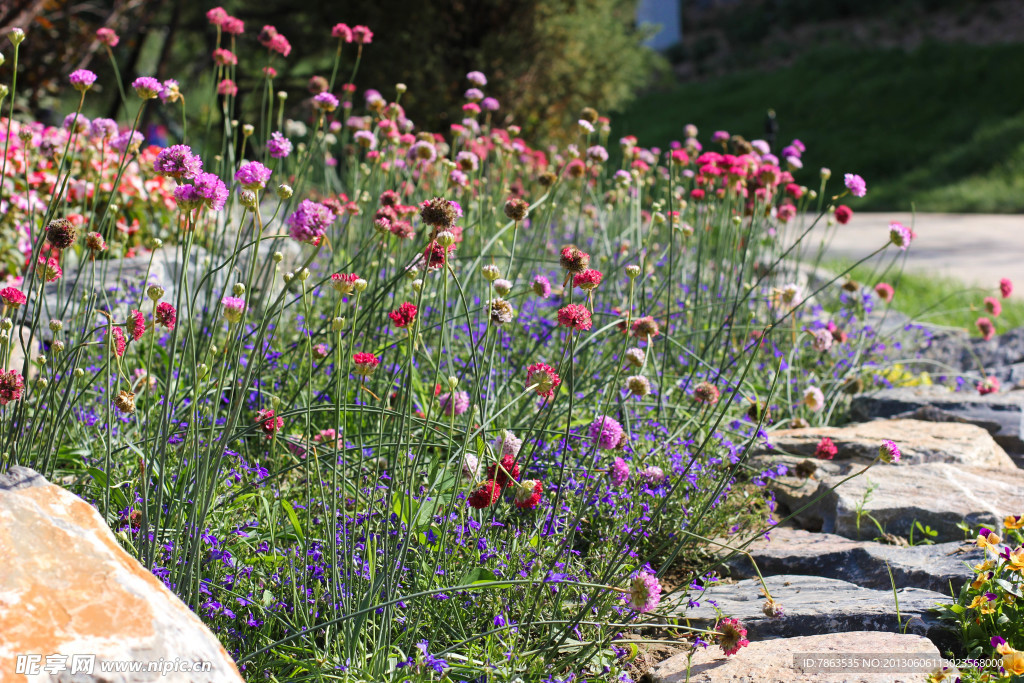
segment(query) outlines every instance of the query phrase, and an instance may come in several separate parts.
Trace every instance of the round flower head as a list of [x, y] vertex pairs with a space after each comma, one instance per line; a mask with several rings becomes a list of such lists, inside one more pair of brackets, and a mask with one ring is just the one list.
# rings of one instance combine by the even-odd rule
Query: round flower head
[[205, 206], [213, 210], [218, 211], [224, 208], [228, 195], [228, 191], [226, 185], [216, 174], [210, 173], [199, 173], [194, 180], [194, 185]]
[[105, 141], [110, 139], [117, 135], [118, 129], [116, 122], [108, 118], [95, 118], [90, 125], [89, 135], [92, 139]]
[[120, 390], [115, 400], [115, 405], [120, 412], [127, 414], [131, 414], [135, 412], [135, 393], [125, 390]]
[[7, 403], [19, 400], [22, 397], [24, 389], [24, 381], [21, 373], [13, 369], [5, 371], [0, 370], [0, 406], [6, 405]]
[[292, 143], [278, 131], [274, 131], [266, 145], [267, 151], [271, 157], [279, 159], [288, 157], [293, 148]]
[[574, 286], [589, 292], [595, 290], [600, 284], [603, 278], [602, 273], [595, 269], [588, 269], [574, 276], [573, 281]]
[[178, 180], [195, 178], [202, 170], [202, 161], [199, 156], [194, 154], [188, 145], [174, 145], [160, 151], [154, 163], [154, 170], [158, 173]]
[[95, 254], [107, 250], [107, 245], [101, 233], [97, 232], [91, 232], [86, 234], [85, 241], [86, 247]]
[[337, 23], [332, 29], [332, 37], [339, 38], [342, 42], [349, 43], [353, 42], [353, 34], [351, 28], [347, 25], [343, 23]]
[[372, 353], [355, 353], [353, 356], [353, 361], [358, 375], [365, 377], [372, 375], [374, 371], [380, 363], [379, 359]]
[[652, 316], [643, 316], [632, 323], [632, 335], [637, 338], [644, 339], [656, 337], [660, 334], [660, 328], [658, 324]]
[[831, 347], [834, 341], [833, 333], [826, 329], [822, 328], [812, 332], [812, 347], [815, 351], [822, 352], [827, 352]]
[[1013, 290], [1013, 286], [1011, 280], [1007, 278], [1002, 278], [999, 284], [1000, 292], [1002, 297], [1006, 298], [1010, 296]]
[[122, 151], [137, 152], [145, 137], [138, 131], [126, 131], [115, 136], [111, 144], [118, 151]]
[[466, 74], [466, 78], [473, 86], [482, 87], [487, 85], [487, 80], [485, 75], [479, 71], [471, 71]]
[[835, 208], [834, 215], [837, 222], [844, 225], [848, 223], [852, 217], [853, 213], [851, 209], [844, 205], [840, 205]]
[[647, 571], [641, 571], [633, 579], [629, 591], [624, 597], [630, 608], [641, 613], [653, 611], [660, 602], [661, 587], [657, 577]]
[[162, 88], [159, 97], [163, 103], [172, 103], [183, 99], [180, 90], [179, 84], [176, 80], [168, 79], [162, 83]]
[[[494, 281], [493, 285], [495, 292], [502, 296], [506, 296], [512, 289], [512, 282], [506, 279], [500, 278]], [[493, 316], [493, 309], [492, 314]]]
[[256, 415], [255, 421], [266, 437], [270, 439], [284, 427], [284, 421], [282, 417], [276, 415], [273, 409], [260, 410]]
[[470, 88], [464, 93], [464, 97], [468, 100], [472, 102], [478, 102], [482, 100], [484, 96], [483, 92], [476, 88]]
[[488, 480], [470, 494], [468, 498], [468, 504], [475, 509], [483, 509], [492, 506], [500, 499], [501, 491], [501, 486], [492, 480]]
[[319, 110], [326, 112], [333, 112], [339, 105], [339, 99], [332, 94], [327, 92], [321, 92], [313, 98], [314, 107]]
[[504, 487], [510, 482], [518, 479], [520, 475], [520, 468], [515, 456], [507, 454], [502, 456], [500, 464], [496, 463], [489, 466], [486, 472], [487, 478], [496, 481], [500, 486]]
[[816, 447], [815, 451], [815, 455], [818, 459], [831, 460], [838, 454], [838, 449], [829, 437], [823, 437]]
[[159, 80], [152, 77], [142, 76], [137, 78], [133, 81], [132, 86], [140, 98], [144, 99], [152, 99], [157, 98], [163, 87]]
[[536, 363], [531, 365], [527, 369], [527, 374], [526, 383], [528, 387], [536, 385], [535, 389], [540, 397], [551, 398], [560, 383], [560, 378], [555, 369], [548, 365], [543, 363]]
[[991, 340], [995, 334], [995, 326], [989, 318], [985, 317], [979, 317], [976, 322], [977, 327], [986, 341]]
[[389, 313], [389, 316], [395, 326], [399, 328], [404, 328], [409, 326], [415, 321], [418, 311], [416, 306], [410, 302], [405, 302], [397, 309]]
[[174, 329], [176, 322], [176, 310], [173, 305], [167, 302], [162, 302], [157, 305], [155, 313], [155, 319], [156, 323], [164, 327], [169, 331]]
[[492, 97], [485, 97], [480, 103], [481, 108], [485, 111], [492, 112], [500, 110], [500, 102], [496, 98]]
[[361, 146], [367, 149], [372, 150], [376, 149], [377, 145], [377, 140], [375, 136], [371, 131], [361, 130], [354, 134], [353, 139]]
[[534, 293], [542, 298], [547, 298], [551, 293], [551, 285], [549, 279], [542, 275], [538, 275], [534, 277], [531, 285]]
[[803, 394], [803, 404], [813, 412], [820, 412], [825, 406], [825, 401], [823, 393], [818, 387], [808, 387]]
[[358, 25], [352, 28], [353, 41], [360, 45], [371, 44], [373, 37], [373, 33], [367, 26]]
[[1001, 386], [997, 377], [993, 376], [989, 376], [978, 383], [977, 388], [980, 395], [984, 395], [998, 392]]
[[27, 299], [24, 293], [13, 287], [0, 288], [0, 299], [6, 308], [16, 309], [26, 303]]
[[901, 457], [901, 453], [895, 442], [888, 440], [884, 440], [879, 450], [879, 458], [884, 462], [894, 464], [899, 464]]
[[714, 384], [705, 381], [700, 383], [694, 388], [693, 395], [694, 400], [700, 403], [711, 405], [716, 405], [720, 398], [720, 391]]
[[912, 241], [914, 234], [911, 229], [898, 222], [892, 222], [889, 226], [891, 243], [900, 249], [905, 251]]
[[729, 618], [725, 618], [721, 620], [717, 629], [720, 635], [718, 637], [718, 643], [727, 657], [736, 654], [740, 648], [745, 647], [749, 645], [749, 640], [746, 638], [747, 632], [742, 623], [735, 619]]
[[464, 391], [456, 391], [451, 393], [446, 393], [439, 396], [439, 401], [443, 414], [449, 417], [463, 415], [469, 409], [470, 398], [468, 392]]
[[529, 204], [525, 200], [517, 198], [512, 198], [507, 201], [504, 206], [504, 212], [507, 218], [514, 221], [521, 221], [525, 219], [528, 214]]
[[648, 395], [651, 391], [650, 381], [645, 377], [641, 375], [634, 375], [627, 378], [626, 383], [626, 387], [631, 394], [638, 397], [643, 397]]
[[557, 314], [559, 324], [574, 330], [581, 331], [586, 331], [592, 329], [591, 313], [586, 307], [580, 304], [569, 304], [559, 310]]
[[96, 74], [89, 70], [85, 69], [79, 69], [72, 72], [69, 76], [69, 80], [75, 89], [84, 92], [90, 88], [97, 79]]
[[490, 312], [490, 321], [497, 325], [501, 325], [512, 321], [515, 314], [515, 310], [509, 302], [502, 298], [498, 297], [487, 302], [488, 308]]
[[210, 24], [219, 27], [221, 27], [225, 21], [230, 17], [224, 8], [218, 6], [207, 11], [206, 16]]
[[290, 234], [297, 242], [316, 243], [318, 239], [326, 233], [327, 229], [335, 220], [336, 216], [328, 207], [323, 204], [309, 200], [303, 200], [296, 211], [289, 215], [286, 221], [290, 228]]
[[894, 294], [894, 289], [889, 283], [881, 282], [875, 286], [874, 290], [877, 296], [883, 301], [887, 303], [892, 301]]
[[464, 477], [471, 480], [475, 480], [479, 473], [479, 460], [476, 455], [469, 453], [465, 453], [462, 462], [462, 473]]
[[983, 302], [984, 306], [988, 313], [996, 317], [998, 317], [1001, 313], [1001, 302], [994, 297], [986, 297]]
[[666, 477], [662, 468], [655, 465], [649, 465], [639, 472], [638, 475], [642, 480], [652, 485], [656, 485], [665, 481]]
[[354, 291], [355, 281], [359, 279], [355, 273], [345, 274], [334, 273], [331, 277], [331, 285], [335, 290], [343, 295], [349, 295]]
[[235, 179], [244, 189], [253, 190], [263, 189], [273, 171], [257, 161], [243, 163], [235, 175]]
[[611, 482], [614, 487], [620, 487], [629, 479], [630, 473], [630, 468], [623, 458], [616, 456], [609, 470], [609, 475]]
[[109, 47], [115, 47], [119, 42], [119, 37], [113, 29], [103, 27], [96, 30], [96, 36], [100, 43]]
[[55, 258], [51, 257], [47, 259], [39, 257], [36, 272], [37, 276], [43, 278], [48, 282], [55, 282], [61, 277], [63, 273], [59, 264]]
[[625, 354], [626, 361], [631, 365], [635, 367], [642, 367], [644, 364], [646, 355], [642, 348], [634, 347], [627, 350]]
[[522, 440], [518, 438], [509, 430], [502, 430], [502, 435], [496, 446], [499, 453], [503, 456], [511, 456], [514, 458], [519, 454], [522, 444]]
[[139, 310], [133, 310], [130, 312], [129, 319], [130, 331], [133, 341], [138, 341], [144, 334], [146, 330], [146, 323], [144, 315]]
[[223, 313], [225, 318], [230, 324], [235, 324], [241, 321], [246, 310], [246, 305], [244, 300], [237, 297], [227, 296], [222, 299]]
[[607, 151], [602, 145], [595, 145], [588, 148], [586, 152], [588, 159], [597, 163], [603, 163], [607, 161], [609, 156]]
[[844, 175], [844, 184], [854, 197], [864, 197], [866, 194], [866, 183], [862, 177], [856, 174], [848, 173]]
[[421, 218], [425, 224], [442, 229], [451, 227], [462, 214], [461, 207], [455, 202], [447, 200], [442, 197], [437, 197], [424, 201], [420, 206], [420, 214]]
[[59, 250], [64, 250], [71, 246], [75, 241], [77, 234], [76, 228], [71, 221], [65, 218], [60, 218], [52, 221], [47, 225], [46, 232], [46, 237], [51, 246]]
[[236, 96], [238, 92], [237, 86], [233, 80], [225, 78], [220, 81], [217, 86], [217, 94], [224, 96]]
[[535, 509], [540, 500], [543, 489], [542, 481], [532, 479], [528, 479], [516, 485], [513, 503], [517, 508], [529, 510]]
[[560, 265], [569, 273], [574, 275], [585, 272], [589, 266], [590, 260], [590, 255], [575, 246], [571, 245], [562, 248], [560, 255]]
[[590, 426], [588, 431], [590, 439], [594, 443], [600, 448], [608, 450], [613, 450], [617, 448], [624, 439], [624, 432], [620, 423], [614, 419], [606, 416], [602, 416], [595, 419]]

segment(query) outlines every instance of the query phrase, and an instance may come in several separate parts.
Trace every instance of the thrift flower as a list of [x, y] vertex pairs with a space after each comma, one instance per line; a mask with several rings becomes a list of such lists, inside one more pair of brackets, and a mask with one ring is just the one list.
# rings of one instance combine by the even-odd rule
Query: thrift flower
[[19, 400], [23, 396], [24, 386], [23, 377], [20, 372], [12, 369], [6, 371], [0, 370], [0, 406], [6, 405], [7, 403]]
[[144, 100], [157, 98], [163, 87], [159, 80], [152, 77], [142, 76], [137, 78], [133, 81], [132, 86], [140, 98]]
[[828, 437], [823, 437], [816, 447], [815, 451], [815, 455], [818, 459], [831, 460], [838, 454], [838, 449], [832, 440]]
[[55, 258], [51, 257], [47, 259], [39, 257], [36, 272], [37, 277], [43, 278], [48, 282], [55, 282], [61, 277], [63, 273], [59, 264]]
[[844, 175], [844, 184], [854, 197], [864, 197], [866, 194], [866, 183], [862, 177], [856, 174], [848, 173]]
[[1011, 280], [1007, 278], [1002, 278], [999, 284], [1000, 292], [1002, 297], [1005, 298], [1009, 297], [1013, 290], [1013, 286]]
[[560, 383], [560, 378], [555, 369], [550, 366], [543, 363], [537, 363], [530, 365], [527, 369], [527, 374], [526, 383], [528, 387], [536, 385], [535, 388], [539, 396], [549, 398], [553, 396], [555, 391]]
[[742, 623], [735, 619], [729, 618], [725, 618], [720, 622], [717, 630], [719, 630], [718, 643], [727, 657], [736, 654], [740, 648], [745, 647], [749, 645], [749, 640], [746, 638], [747, 632]]
[[540, 500], [543, 489], [542, 483], [538, 480], [529, 479], [519, 483], [516, 487], [513, 503], [517, 508], [531, 510], [537, 506]]
[[85, 92], [93, 85], [97, 78], [96, 74], [89, 70], [85, 69], [79, 69], [72, 72], [69, 76], [69, 80], [73, 87], [81, 92]]
[[7, 287], [0, 289], [0, 301], [2, 301], [5, 307], [16, 309], [26, 303], [27, 299], [24, 293], [13, 287]]
[[874, 290], [880, 299], [887, 303], [892, 301], [894, 294], [894, 290], [892, 286], [884, 282], [880, 282], [875, 286]]
[[103, 27], [96, 30], [96, 36], [100, 43], [112, 48], [116, 46], [119, 42], [119, 37], [113, 29]]
[[240, 322], [246, 310], [246, 305], [244, 300], [237, 297], [227, 296], [222, 299], [223, 313], [225, 318], [229, 323], [234, 324]]
[[483, 509], [492, 506], [499, 500], [501, 493], [501, 486], [492, 480], [485, 482], [468, 496], [468, 504], [472, 507], [478, 509]]
[[255, 419], [256, 423], [259, 424], [260, 428], [268, 439], [272, 439], [274, 435], [282, 429], [284, 425], [284, 421], [282, 417], [276, 416], [274, 409], [266, 409], [258, 412]]
[[840, 205], [835, 208], [834, 213], [835, 220], [840, 224], [846, 225], [852, 217], [853, 213], [851, 209], [844, 205]]
[[879, 457], [884, 462], [894, 464], [899, 464], [901, 457], [901, 453], [896, 443], [890, 440], [884, 440], [879, 450]]
[[613, 462], [609, 470], [609, 476], [613, 487], [620, 487], [627, 481], [630, 475], [630, 468], [622, 457], [616, 457]]
[[417, 307], [410, 302], [405, 302], [397, 309], [388, 314], [396, 328], [406, 328], [414, 322], [417, 314]]
[[489, 466], [486, 472], [487, 478], [493, 480], [502, 487], [507, 486], [510, 481], [518, 480], [520, 473], [520, 468], [515, 456], [511, 454], [506, 454], [502, 456], [500, 463], [496, 463]]
[[912, 241], [914, 234], [910, 229], [898, 222], [893, 222], [889, 224], [890, 234], [890, 242], [900, 249], [905, 251]]
[[236, 181], [245, 189], [252, 190], [263, 189], [273, 171], [257, 161], [243, 163], [234, 176]]
[[133, 340], [138, 341], [144, 334], [146, 330], [146, 323], [144, 315], [139, 310], [132, 310], [129, 315], [131, 327], [130, 328], [130, 332]]
[[586, 307], [580, 304], [569, 304], [558, 311], [557, 316], [560, 325], [579, 331], [586, 331], [592, 329], [591, 313]]
[[292, 143], [278, 131], [274, 131], [266, 145], [269, 155], [273, 158], [279, 159], [288, 157], [292, 151], [293, 147]]
[[608, 450], [616, 449], [623, 442], [624, 436], [624, 432], [620, 423], [614, 419], [606, 416], [595, 418], [590, 426], [588, 431], [590, 439], [600, 448]]
[[303, 200], [296, 211], [289, 215], [286, 221], [290, 228], [291, 237], [299, 242], [318, 244], [318, 239], [326, 233], [327, 229], [334, 221], [336, 216], [326, 205], [308, 200]]
[[1000, 389], [1000, 383], [997, 377], [989, 376], [981, 381], [977, 386], [977, 389], [980, 395], [985, 395], [998, 392]]
[[459, 416], [465, 413], [469, 409], [470, 398], [468, 392], [464, 391], [454, 391], [456, 392], [442, 394], [439, 398], [442, 411], [447, 417]]
[[825, 406], [825, 401], [823, 393], [819, 388], [813, 386], [806, 389], [803, 394], [803, 404], [813, 412], [820, 412]]
[[202, 161], [199, 156], [194, 154], [188, 145], [175, 145], [161, 150], [154, 162], [154, 170], [158, 173], [178, 180], [195, 178], [202, 170]]
[[367, 377], [373, 374], [380, 362], [378, 358], [373, 353], [355, 353], [353, 356], [353, 362], [355, 366], [357, 374], [363, 377]]
[[531, 285], [534, 293], [542, 298], [547, 298], [551, 293], [551, 285], [549, 279], [541, 274], [534, 277]]
[[984, 300], [984, 307], [992, 316], [998, 317], [1001, 313], [1001, 302], [997, 299], [993, 297], [986, 297]]
[[629, 592], [624, 597], [630, 608], [641, 613], [653, 611], [660, 602], [661, 587], [657, 577], [647, 571], [641, 571], [633, 578]]
[[600, 271], [593, 269], [588, 269], [574, 276], [573, 282], [574, 286], [589, 292], [595, 290], [600, 284], [603, 277]]
[[162, 302], [157, 305], [155, 313], [155, 319], [156, 323], [165, 327], [168, 331], [172, 331], [176, 323], [176, 310], [173, 305], [167, 302]]
[[716, 405], [720, 398], [720, 391], [715, 385], [709, 382], [701, 382], [694, 388], [693, 395], [694, 400], [699, 403], [711, 405]]
[[995, 334], [995, 326], [989, 318], [985, 317], [979, 317], [976, 322], [977, 327], [986, 341], [991, 340]]

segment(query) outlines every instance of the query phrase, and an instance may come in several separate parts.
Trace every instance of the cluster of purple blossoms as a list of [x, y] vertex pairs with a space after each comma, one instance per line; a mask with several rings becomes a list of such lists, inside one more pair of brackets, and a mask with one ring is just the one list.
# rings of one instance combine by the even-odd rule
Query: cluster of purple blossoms
[[611, 482], [614, 487], [618, 487], [625, 483], [629, 478], [630, 474], [630, 470], [628, 465], [622, 457], [616, 457], [613, 462], [609, 470], [609, 475]]
[[174, 145], [161, 150], [154, 162], [154, 170], [158, 173], [178, 180], [195, 178], [202, 170], [203, 163], [200, 157], [192, 152], [191, 148], [186, 145]]
[[146, 76], [140, 76], [133, 81], [132, 86], [141, 99], [153, 99], [159, 96], [164, 87], [159, 80], [155, 78]]
[[174, 197], [182, 210], [192, 210], [204, 205], [209, 208], [218, 211], [224, 208], [228, 195], [227, 185], [214, 173], [198, 173], [194, 179], [193, 184], [181, 185], [174, 190]]
[[279, 159], [288, 157], [292, 151], [293, 146], [289, 139], [283, 136], [282, 132], [275, 131], [271, 136], [266, 145], [269, 155], [273, 158]]
[[273, 171], [259, 162], [253, 161], [244, 163], [235, 174], [234, 178], [244, 189], [251, 190], [263, 189]]
[[90, 127], [89, 136], [96, 140], [108, 140], [117, 135], [118, 131], [117, 123], [111, 119], [107, 118], [96, 118], [91, 122]]
[[620, 423], [612, 418], [606, 416], [599, 417], [589, 426], [589, 435], [591, 440], [600, 448], [608, 450], [612, 450], [618, 447], [622, 440], [624, 435], [624, 431]]
[[119, 151], [136, 151], [144, 140], [144, 136], [139, 131], [126, 131], [117, 135], [112, 142], [112, 146]]
[[79, 69], [72, 72], [69, 76], [69, 80], [73, 87], [77, 90], [84, 92], [90, 88], [98, 78], [95, 73], [86, 69]]
[[454, 391], [456, 392], [441, 394], [439, 400], [443, 413], [449, 417], [462, 415], [469, 409], [470, 398], [468, 392], [464, 391]]
[[326, 205], [306, 199], [302, 201], [297, 210], [287, 217], [286, 222], [290, 227], [290, 234], [296, 241], [312, 243], [324, 234], [329, 226], [334, 222], [336, 216]]
[[339, 99], [331, 93], [323, 92], [316, 95], [313, 99], [314, 107], [319, 110], [327, 112], [333, 112], [339, 105]]

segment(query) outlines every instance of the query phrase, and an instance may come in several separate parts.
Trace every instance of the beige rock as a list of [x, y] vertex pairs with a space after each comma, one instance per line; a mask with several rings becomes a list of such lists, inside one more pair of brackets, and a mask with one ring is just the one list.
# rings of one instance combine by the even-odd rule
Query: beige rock
[[[119, 547], [112, 533], [93, 507], [67, 491], [48, 482], [28, 468], [16, 467], [0, 478], [0, 557], [4, 557], [0, 578], [0, 681], [12, 680], [129, 683], [147, 681], [203, 683], [241, 681], [235, 663], [199, 618], [152, 574]], [[144, 670], [152, 662], [177, 660], [210, 662], [209, 672], [180, 671], [113, 674], [100, 671], [100, 662], [129, 661], [143, 663]], [[67, 670], [26, 677], [14, 675], [17, 655], [31, 654], [48, 655], [65, 655]], [[71, 678], [70, 665], [74, 655], [96, 655], [92, 673]]]
[[[719, 648], [698, 649], [693, 655], [687, 672], [687, 653], [682, 653], [664, 661], [650, 672], [654, 683], [725, 683], [899, 683], [923, 681], [928, 673], [941, 665], [941, 656], [936, 646], [923, 636], [869, 631], [858, 631], [756, 641], [727, 659]], [[852, 658], [860, 664], [867, 660], [867, 666], [823, 667], [827, 663], [840, 665], [845, 658], [848, 664]]]
[[777, 451], [813, 457], [817, 444], [825, 437], [831, 438], [838, 450], [837, 460], [853, 458], [874, 458], [882, 441], [888, 439], [896, 442], [903, 455], [902, 464], [909, 465], [938, 462], [1007, 469], [1017, 469], [1013, 461], [986, 430], [976, 425], [952, 422], [933, 422], [905, 419], [879, 420], [839, 427], [778, 430], [770, 433], [769, 440]]
[[[29, 357], [34, 359], [40, 354], [41, 342], [38, 336], [29, 345], [30, 334], [28, 328], [16, 325], [10, 330], [10, 349], [9, 358], [4, 369], [12, 369], [22, 372], [27, 349], [31, 349]], [[30, 363], [27, 377], [32, 380], [38, 373], [38, 368]]]

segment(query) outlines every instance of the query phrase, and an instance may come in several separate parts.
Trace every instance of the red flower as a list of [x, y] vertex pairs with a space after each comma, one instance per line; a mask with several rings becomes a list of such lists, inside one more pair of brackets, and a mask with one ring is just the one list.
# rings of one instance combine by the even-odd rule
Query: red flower
[[530, 365], [527, 369], [527, 386], [537, 385], [536, 390], [539, 395], [546, 398], [553, 396], [555, 390], [560, 385], [560, 378], [555, 369], [548, 365], [543, 363], [537, 363]]
[[139, 310], [133, 310], [130, 312], [131, 322], [131, 335], [134, 341], [138, 341], [142, 337], [146, 330], [146, 323], [144, 315]]
[[380, 363], [380, 361], [373, 353], [355, 353], [353, 356], [353, 361], [356, 367], [357, 374], [365, 377], [371, 375]]
[[26, 303], [27, 299], [24, 293], [13, 287], [6, 287], [1, 289], [0, 290], [0, 298], [5, 306], [15, 309]]
[[22, 395], [24, 388], [24, 383], [22, 375], [17, 371], [12, 369], [6, 372], [0, 369], [0, 406], [5, 405], [9, 402], [18, 400]]
[[490, 465], [487, 470], [487, 475], [488, 479], [493, 480], [500, 486], [504, 487], [509, 483], [510, 479], [517, 480], [520, 474], [520, 468], [514, 457], [510, 454], [505, 454], [501, 461], [501, 469], [495, 464]]
[[558, 311], [557, 316], [560, 325], [573, 329], [583, 331], [592, 329], [591, 313], [585, 306], [578, 304], [569, 304]]
[[829, 437], [823, 437], [816, 447], [815, 455], [818, 459], [831, 460], [838, 454], [838, 449]]
[[401, 328], [407, 327], [414, 322], [417, 314], [417, 307], [413, 304], [409, 302], [405, 302], [396, 310], [389, 313], [389, 316], [396, 327]]
[[517, 486], [513, 502], [515, 506], [521, 509], [534, 509], [540, 501], [543, 485], [539, 480], [526, 480]]
[[176, 323], [176, 310], [173, 305], [167, 302], [162, 302], [157, 305], [155, 315], [156, 323], [165, 326], [169, 331], [173, 330]]
[[853, 213], [851, 209], [843, 204], [836, 207], [834, 212], [834, 216], [837, 222], [841, 224], [847, 224], [852, 217]]
[[255, 421], [260, 424], [260, 427], [268, 439], [273, 437], [275, 433], [283, 428], [284, 424], [283, 418], [279, 417], [275, 417], [275, 413], [273, 409], [266, 409], [258, 412]]
[[121, 327], [114, 327], [111, 332], [114, 346], [114, 351], [117, 357], [123, 357], [126, 349], [126, 339], [123, 331]]
[[560, 255], [560, 265], [571, 274], [579, 274], [584, 272], [589, 267], [590, 259], [590, 255], [575, 246], [571, 245], [562, 248]]
[[588, 269], [574, 276], [573, 282], [574, 286], [582, 289], [586, 291], [591, 291], [597, 288], [600, 284], [603, 278], [602, 273], [595, 269]]
[[984, 395], [998, 392], [1000, 388], [1000, 383], [997, 377], [989, 376], [977, 385], [977, 389], [980, 395]]
[[488, 480], [470, 494], [468, 499], [468, 503], [472, 508], [481, 509], [489, 507], [495, 504], [501, 496], [501, 486], [493, 480]]

